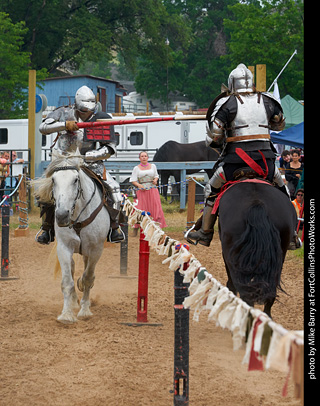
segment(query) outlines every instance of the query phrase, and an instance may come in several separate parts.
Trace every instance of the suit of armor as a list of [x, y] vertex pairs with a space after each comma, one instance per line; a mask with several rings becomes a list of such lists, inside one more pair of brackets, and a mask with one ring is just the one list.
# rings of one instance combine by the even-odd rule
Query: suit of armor
[[251, 92], [234, 93], [220, 98], [217, 103], [211, 107], [212, 114], [208, 116], [209, 127], [207, 128], [206, 145], [211, 147], [224, 146], [224, 153], [221, 158], [219, 166], [210, 180], [210, 185], [215, 189], [219, 189], [226, 182], [222, 179], [232, 180], [233, 174], [235, 170], [246, 165], [240, 156], [236, 153], [236, 149], [240, 148], [244, 151], [256, 162], [263, 168], [264, 164], [260, 151], [265, 158], [268, 166], [268, 175], [267, 179], [276, 183], [280, 188], [285, 187], [279, 171], [274, 165], [275, 157], [275, 151], [273, 146], [270, 141], [269, 129], [276, 131], [281, 131], [284, 127], [285, 123], [283, 117], [282, 109], [279, 103], [269, 94], [250, 91]]
[[[79, 129], [76, 122], [93, 121], [100, 119], [111, 119], [110, 115], [103, 112], [96, 112], [96, 103], [94, 94], [88, 87], [82, 86], [77, 92], [75, 98], [75, 105], [66, 107], [60, 107], [49, 113], [47, 117], [41, 123], [39, 129], [42, 134], [47, 135], [58, 131], [58, 135], [53, 148], [60, 153], [75, 153], [78, 149], [81, 154], [85, 156], [85, 164], [94, 172], [104, 179], [108, 189], [111, 193], [113, 201], [113, 208], [119, 211], [121, 200], [120, 186], [104, 168], [103, 160], [107, 159], [116, 152], [116, 147], [115, 143], [106, 141], [100, 144], [99, 149], [96, 149], [96, 142], [87, 142], [84, 138], [84, 129]], [[39, 243], [46, 244], [53, 241], [54, 207], [40, 204], [41, 210], [40, 216], [43, 216], [42, 231], [44, 232], [36, 238]], [[118, 224], [118, 218], [111, 222], [112, 229], [109, 238], [111, 242], [119, 242], [125, 238]]]
[[217, 215], [211, 214], [215, 199], [224, 183], [233, 179], [236, 172], [245, 167], [248, 172], [250, 168], [237, 153], [239, 148], [263, 169], [267, 164], [268, 170], [267, 180], [276, 184], [283, 192], [287, 194], [280, 172], [275, 166], [275, 150], [270, 140], [269, 129], [281, 131], [285, 125], [281, 106], [270, 94], [257, 92], [253, 90], [252, 74], [245, 65], [241, 64], [231, 72], [228, 82], [229, 91], [221, 94], [211, 103], [207, 113], [208, 126], [207, 126], [206, 145], [214, 148], [221, 147], [223, 151], [218, 161], [219, 163], [209, 182], [210, 187], [205, 189], [206, 204], [201, 221], [197, 222], [195, 226], [184, 235], [190, 243], [199, 242], [205, 246], [209, 246], [213, 236], [213, 228]]

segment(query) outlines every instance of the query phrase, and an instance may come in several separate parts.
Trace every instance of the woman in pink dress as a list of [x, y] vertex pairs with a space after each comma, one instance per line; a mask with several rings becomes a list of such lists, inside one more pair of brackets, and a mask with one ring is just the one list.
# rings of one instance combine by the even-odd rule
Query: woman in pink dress
[[139, 190], [136, 191], [137, 197], [137, 203], [136, 207], [137, 209], [150, 212], [150, 215], [154, 221], [159, 223], [161, 228], [163, 228], [167, 226], [161, 204], [159, 191], [156, 187], [159, 177], [156, 166], [154, 164], [148, 163], [148, 156], [147, 152], [143, 151], [139, 153], [140, 164], [134, 167], [132, 174], [129, 181]]

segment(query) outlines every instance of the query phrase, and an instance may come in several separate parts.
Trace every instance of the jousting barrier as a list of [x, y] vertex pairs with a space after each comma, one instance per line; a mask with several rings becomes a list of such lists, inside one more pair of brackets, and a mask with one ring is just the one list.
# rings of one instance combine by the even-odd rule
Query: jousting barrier
[[[169, 265], [169, 269], [175, 272], [175, 339], [174, 362], [174, 406], [189, 405], [189, 309], [193, 309], [193, 320], [199, 321], [200, 314], [204, 311], [209, 312], [208, 321], [215, 321], [216, 325], [231, 330], [234, 350], [239, 350], [245, 343], [245, 353], [242, 363], [248, 365], [248, 371], [274, 369], [287, 374], [282, 392], [283, 397], [287, 395], [289, 378], [291, 374], [294, 386], [294, 396], [303, 400], [303, 377], [304, 331], [290, 331], [274, 321], [261, 310], [251, 307], [218, 281], [207, 271], [190, 251], [188, 246], [168, 236], [150, 216], [149, 214], [138, 209], [126, 196], [124, 202], [124, 210], [128, 218], [128, 225], [133, 226], [138, 223], [142, 232], [140, 238], [159, 254], [167, 256], [161, 263]], [[143, 296], [146, 310], [147, 297]], [[143, 293], [147, 295], [147, 284]]]
[[[8, 195], [4, 195], [0, 202], [1, 216], [2, 221], [1, 242], [1, 266], [0, 281], [6, 281], [10, 280], [19, 279], [18, 277], [12, 276], [9, 273], [9, 266], [10, 262], [9, 257], [9, 239], [10, 217], [10, 207], [7, 200], [15, 194], [19, 189], [19, 226], [14, 231], [15, 237], [24, 236], [29, 236], [28, 219], [28, 210], [26, 186], [26, 176], [20, 174], [19, 177], [18, 183], [14, 190]], [[14, 202], [18, 204], [18, 201]]]

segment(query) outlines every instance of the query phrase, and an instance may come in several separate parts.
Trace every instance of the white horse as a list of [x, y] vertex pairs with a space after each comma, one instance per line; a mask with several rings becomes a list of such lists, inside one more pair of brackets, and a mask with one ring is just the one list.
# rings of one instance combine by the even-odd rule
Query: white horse
[[33, 182], [37, 188], [35, 195], [43, 203], [55, 202], [55, 232], [57, 243], [57, 252], [62, 274], [61, 288], [64, 298], [64, 304], [62, 312], [58, 317], [58, 321], [64, 323], [72, 323], [77, 321], [77, 317], [73, 313], [73, 309], [79, 306], [78, 298], [75, 290], [74, 279], [75, 264], [73, 258], [74, 253], [82, 254], [84, 265], [84, 272], [77, 282], [78, 289], [84, 294], [80, 302], [80, 310], [77, 316], [82, 317], [91, 316], [89, 294], [95, 279], [94, 273], [96, 265], [102, 254], [104, 242], [107, 237], [110, 227], [110, 216], [104, 204], [104, 198], [100, 189], [96, 184], [81, 168], [83, 161], [79, 156], [72, 155], [66, 156], [56, 155], [48, 167], [43, 177]]

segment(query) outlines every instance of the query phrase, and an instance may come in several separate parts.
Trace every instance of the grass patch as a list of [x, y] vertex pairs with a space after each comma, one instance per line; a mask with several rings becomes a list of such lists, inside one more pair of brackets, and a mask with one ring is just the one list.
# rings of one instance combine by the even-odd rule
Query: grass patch
[[304, 260], [304, 242], [302, 246], [302, 247], [298, 249], [293, 251], [293, 254], [298, 258], [302, 260]]
[[[28, 225], [29, 229], [33, 229], [37, 230], [41, 227], [42, 222], [39, 215], [39, 211], [33, 211], [29, 213], [28, 214]], [[10, 215], [9, 226], [10, 230], [13, 230], [19, 227], [20, 222], [19, 221], [19, 213], [15, 212], [11, 217]], [[0, 231], [2, 228], [2, 223], [0, 219]]]

